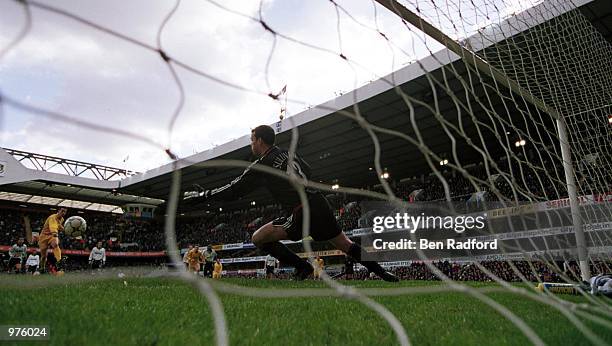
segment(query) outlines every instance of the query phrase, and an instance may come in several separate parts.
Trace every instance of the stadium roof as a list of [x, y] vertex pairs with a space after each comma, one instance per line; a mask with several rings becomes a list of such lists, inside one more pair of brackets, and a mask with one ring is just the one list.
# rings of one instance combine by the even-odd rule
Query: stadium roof
[[104, 212], [123, 213], [122, 209], [115, 205], [111, 205], [67, 199], [24, 194], [8, 192], [0, 192], [0, 200], [10, 201], [13, 202], [28, 203], [70, 208], [79, 209], [98, 211]]
[[[445, 48], [434, 54], [342, 96], [283, 120], [275, 125], [279, 131], [277, 141], [280, 146], [288, 147], [292, 127], [299, 127], [299, 142], [298, 151], [313, 168], [313, 180], [353, 187], [371, 186], [379, 182], [373, 167], [374, 154], [371, 136], [353, 120], [341, 114], [343, 110], [352, 111], [353, 105], [357, 104], [361, 113], [371, 124], [413, 135], [414, 131], [406, 104], [387, 80], [392, 80], [407, 94], [426, 103], [433, 103], [432, 90], [424, 70], [435, 76], [442, 76], [442, 67], [451, 64], [460, 75], [467, 76], [466, 67], [456, 55]], [[187, 190], [195, 182], [208, 187], [215, 187], [227, 183], [229, 177], [239, 173], [240, 169], [218, 168], [200, 168], [195, 164], [213, 159], [250, 160], [250, 135], [246, 133], [243, 137], [161, 167], [114, 181], [106, 181], [33, 170], [19, 167], [13, 168], [18, 162], [11, 162], [8, 168], [21, 172], [2, 182], [4, 191], [34, 194], [60, 198], [77, 195], [79, 199], [118, 205], [128, 203], [160, 204], [169, 194], [172, 170], [177, 166], [182, 172], [182, 189]], [[400, 138], [379, 134], [382, 155], [381, 162], [392, 177], [410, 177], [431, 171], [419, 148]], [[499, 26], [486, 28], [463, 42], [477, 52], [550, 19], [552, 15], [536, 10], [539, 5], [508, 19]], [[558, 15], [581, 6], [580, 10], [608, 42], [612, 41], [612, 11], [607, 0], [574, 0], [575, 7], [568, 1], [554, 0]], [[428, 140], [429, 148], [438, 155], [450, 157], [452, 145], [438, 121], [426, 107], [414, 107], [414, 117], [422, 136]], [[457, 123], [457, 112], [451, 98], [443, 92], [437, 95], [440, 113], [452, 123]], [[482, 157], [463, 140], [459, 139], [456, 144], [463, 164], [482, 161]], [[505, 115], [508, 103], [499, 98], [489, 100], [493, 106]], [[461, 82], [451, 75], [444, 75], [452, 90], [462, 90]], [[466, 122], [463, 130], [469, 139], [477, 136], [477, 129]], [[257, 194], [252, 198], [236, 204], [244, 204], [253, 199], [265, 202], [266, 194]], [[474, 104], [476, 115], [486, 117], [486, 112]], [[12, 161], [0, 149], [0, 161]], [[481, 85], [475, 88], [477, 94], [486, 95]], [[493, 133], [487, 133], [484, 138], [494, 143]], [[496, 154], [494, 145], [491, 145], [492, 155]]]
[[76, 208], [82, 208], [82, 206], [90, 206], [91, 203], [108, 205], [101, 208], [111, 210], [113, 206], [118, 206], [130, 203], [138, 203], [156, 205], [163, 204], [163, 200], [140, 196], [126, 194], [117, 190], [120, 184], [119, 180], [114, 181], [102, 180], [80, 176], [74, 176], [41, 170], [27, 167], [5, 149], [0, 149], [0, 190], [4, 192], [20, 194], [20, 196], [5, 194], [0, 199], [11, 200], [11, 196], [17, 198], [24, 198], [29, 195], [28, 202], [33, 203], [55, 205], [54, 200], [42, 199], [42, 197], [57, 199], [66, 203], [70, 202]]
[[[36, 197], [51, 197], [65, 203], [74, 203], [71, 207], [87, 209], [81, 205], [89, 206], [91, 203], [108, 205], [109, 207], [104, 209], [114, 209], [113, 206], [119, 206], [132, 203], [137, 203], [153, 205], [163, 204], [163, 200], [140, 196], [136, 196], [122, 193], [115, 190], [102, 190], [82, 187], [82, 186], [65, 185], [39, 181], [25, 181], [1, 187], [3, 191], [17, 193], [34, 197], [35, 198], [26, 202], [32, 203], [56, 205], [53, 203], [44, 203], [36, 202]], [[4, 199], [1, 194], [0, 192], [0, 199]]]

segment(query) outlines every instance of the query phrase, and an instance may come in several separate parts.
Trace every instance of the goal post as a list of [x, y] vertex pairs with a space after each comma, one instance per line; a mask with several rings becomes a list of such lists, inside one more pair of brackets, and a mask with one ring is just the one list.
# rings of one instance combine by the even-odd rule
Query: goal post
[[[548, 104], [506, 74], [499, 68], [491, 64], [487, 60], [450, 37], [425, 19], [395, 0], [375, 0], [380, 4], [395, 14], [403, 20], [411, 24], [462, 58], [465, 63], [471, 65], [480, 72], [494, 79], [496, 83], [499, 83], [518, 95], [541, 111], [546, 113], [556, 120], [559, 146], [561, 150], [566, 187], [570, 203], [571, 214], [582, 280], [589, 280], [590, 274], [588, 250], [585, 238], [581, 216], [579, 208], [578, 197], [575, 179], [575, 173], [565, 119], [554, 107]], [[548, 93], [554, 93], [554, 90], [549, 90]], [[537, 86], [541, 88], [542, 84]]]

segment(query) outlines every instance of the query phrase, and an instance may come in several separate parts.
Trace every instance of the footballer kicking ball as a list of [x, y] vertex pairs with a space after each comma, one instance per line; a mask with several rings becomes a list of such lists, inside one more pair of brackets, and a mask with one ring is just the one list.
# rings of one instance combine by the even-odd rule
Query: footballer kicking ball
[[72, 237], [76, 237], [83, 236], [85, 233], [87, 226], [85, 219], [79, 216], [71, 216], [65, 221], [64, 226], [64, 233], [68, 236]]

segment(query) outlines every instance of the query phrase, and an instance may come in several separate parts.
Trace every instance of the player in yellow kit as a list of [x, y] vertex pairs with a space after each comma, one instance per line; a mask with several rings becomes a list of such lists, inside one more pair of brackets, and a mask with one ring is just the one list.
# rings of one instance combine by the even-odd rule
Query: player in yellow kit
[[[61, 260], [61, 251], [59, 245], [58, 233], [63, 230], [64, 217], [67, 212], [67, 208], [60, 208], [57, 213], [50, 215], [45, 222], [40, 236], [39, 237], [38, 241], [41, 257], [41, 271], [45, 271], [47, 267], [46, 268], [47, 263], [49, 267], [49, 273], [56, 275], [62, 275], [64, 271], [58, 270], [58, 265]], [[48, 256], [47, 251], [50, 247], [52, 250], [52, 255]]]
[[194, 246], [189, 252], [187, 256], [187, 260], [189, 265], [189, 271], [194, 273], [195, 274], [199, 273], [200, 267], [200, 262], [204, 261], [203, 260], [203, 257], [199, 250], [199, 246]]
[[222, 272], [222, 265], [219, 259], [216, 259], [214, 266], [213, 275], [213, 279], [217, 279], [221, 278]]
[[314, 278], [319, 280], [321, 272], [323, 270], [324, 266], [324, 261], [321, 257], [317, 256], [317, 257], [314, 261]]

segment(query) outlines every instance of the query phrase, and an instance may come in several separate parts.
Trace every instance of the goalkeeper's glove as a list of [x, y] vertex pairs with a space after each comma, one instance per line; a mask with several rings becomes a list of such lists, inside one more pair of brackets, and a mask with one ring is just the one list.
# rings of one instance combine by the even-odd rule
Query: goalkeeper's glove
[[187, 201], [190, 200], [203, 200], [207, 199], [210, 195], [210, 190], [204, 189], [199, 185], [197, 184], [193, 184], [196, 189], [196, 190], [184, 192], [183, 200]]

